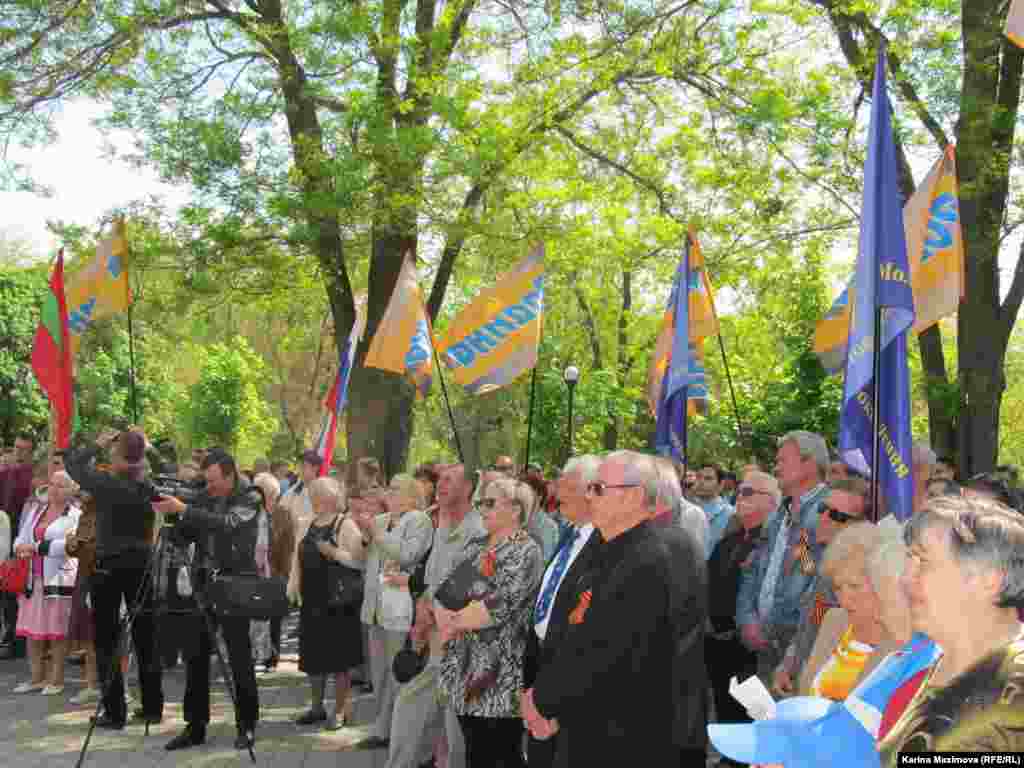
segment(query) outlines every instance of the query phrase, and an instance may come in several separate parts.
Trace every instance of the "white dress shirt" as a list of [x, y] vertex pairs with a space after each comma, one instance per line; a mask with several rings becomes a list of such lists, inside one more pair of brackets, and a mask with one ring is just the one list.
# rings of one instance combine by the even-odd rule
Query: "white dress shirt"
[[[544, 641], [552, 612], [554, 603], [557, 598], [561, 583], [572, 566], [574, 562], [594, 531], [594, 524], [589, 524], [579, 528], [579, 533], [572, 545], [568, 561], [555, 588], [552, 599], [552, 605], [542, 622], [534, 624], [534, 629], [539, 639]], [[552, 576], [558, 557], [557, 552], [545, 572], [534, 608], [534, 615], [536, 615], [536, 609], [541, 597], [544, 593]]]

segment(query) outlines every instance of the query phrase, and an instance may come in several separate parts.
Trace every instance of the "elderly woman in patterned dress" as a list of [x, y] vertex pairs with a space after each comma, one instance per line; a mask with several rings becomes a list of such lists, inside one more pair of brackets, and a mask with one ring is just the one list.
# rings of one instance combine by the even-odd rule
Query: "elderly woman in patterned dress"
[[522, 732], [518, 701], [523, 685], [523, 660], [526, 644], [527, 621], [540, 580], [542, 565], [540, 548], [523, 527], [536, 499], [528, 485], [510, 478], [499, 478], [487, 484], [478, 502], [487, 534], [467, 545], [467, 557], [473, 560], [481, 578], [470, 588], [470, 603], [458, 612], [435, 606], [435, 614], [445, 648], [441, 666], [440, 687], [457, 715], [465, 739], [467, 768], [488, 768], [523, 765], [521, 748]]

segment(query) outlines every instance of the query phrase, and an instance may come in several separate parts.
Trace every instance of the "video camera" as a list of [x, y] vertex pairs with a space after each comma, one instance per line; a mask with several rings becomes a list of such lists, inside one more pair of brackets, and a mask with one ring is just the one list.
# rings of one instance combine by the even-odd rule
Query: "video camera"
[[[193, 481], [186, 481], [170, 475], [156, 475], [151, 478], [149, 485], [149, 501], [157, 501], [167, 497], [174, 497], [186, 504], [191, 504], [203, 493], [206, 483]], [[178, 515], [168, 515], [166, 524], [173, 524], [177, 522]]]

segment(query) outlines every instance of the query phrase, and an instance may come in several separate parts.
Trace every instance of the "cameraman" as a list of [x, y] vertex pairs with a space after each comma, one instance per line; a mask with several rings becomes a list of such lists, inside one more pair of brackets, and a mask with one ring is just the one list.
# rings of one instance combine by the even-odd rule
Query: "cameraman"
[[[174, 497], [163, 497], [152, 503], [153, 509], [165, 516], [177, 516], [175, 536], [197, 544], [192, 569], [193, 589], [203, 591], [212, 571], [228, 574], [255, 573], [257, 569], [255, 555], [258, 533], [258, 516], [262, 503], [262, 493], [238, 473], [234, 458], [222, 450], [212, 450], [203, 458], [202, 467], [206, 480], [206, 489], [190, 505]], [[245, 749], [254, 743], [254, 728], [259, 716], [258, 694], [247, 619], [209, 616], [221, 626], [227, 650], [238, 704], [236, 749]], [[204, 744], [210, 715], [209, 658], [214, 641], [204, 621], [199, 630], [199, 640], [186, 662], [186, 687], [184, 703], [185, 730], [165, 746], [170, 751]]]
[[[121, 625], [119, 616], [122, 599], [130, 611], [136, 612], [132, 627], [132, 638], [138, 661], [144, 721], [158, 722], [162, 719], [163, 699], [160, 672], [152, 653], [153, 643], [152, 591], [147, 579], [154, 515], [149, 503], [151, 492], [145, 481], [146, 437], [139, 431], [106, 430], [94, 443], [69, 452], [65, 457], [66, 472], [96, 501], [96, 570], [92, 580], [91, 595], [94, 617], [97, 664], [103, 695], [103, 713], [96, 723], [98, 727], [122, 729], [127, 719], [124, 683], [118, 651]], [[110, 472], [97, 471], [92, 465], [97, 452], [110, 447]]]

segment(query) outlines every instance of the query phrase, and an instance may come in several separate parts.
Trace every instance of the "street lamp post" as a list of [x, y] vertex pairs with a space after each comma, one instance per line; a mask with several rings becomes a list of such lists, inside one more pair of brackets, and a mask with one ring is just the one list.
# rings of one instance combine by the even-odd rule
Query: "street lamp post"
[[567, 458], [571, 458], [573, 454], [573, 434], [574, 430], [573, 413], [574, 391], [579, 378], [580, 372], [578, 368], [574, 365], [570, 365], [565, 368], [563, 377], [568, 389], [568, 453]]

